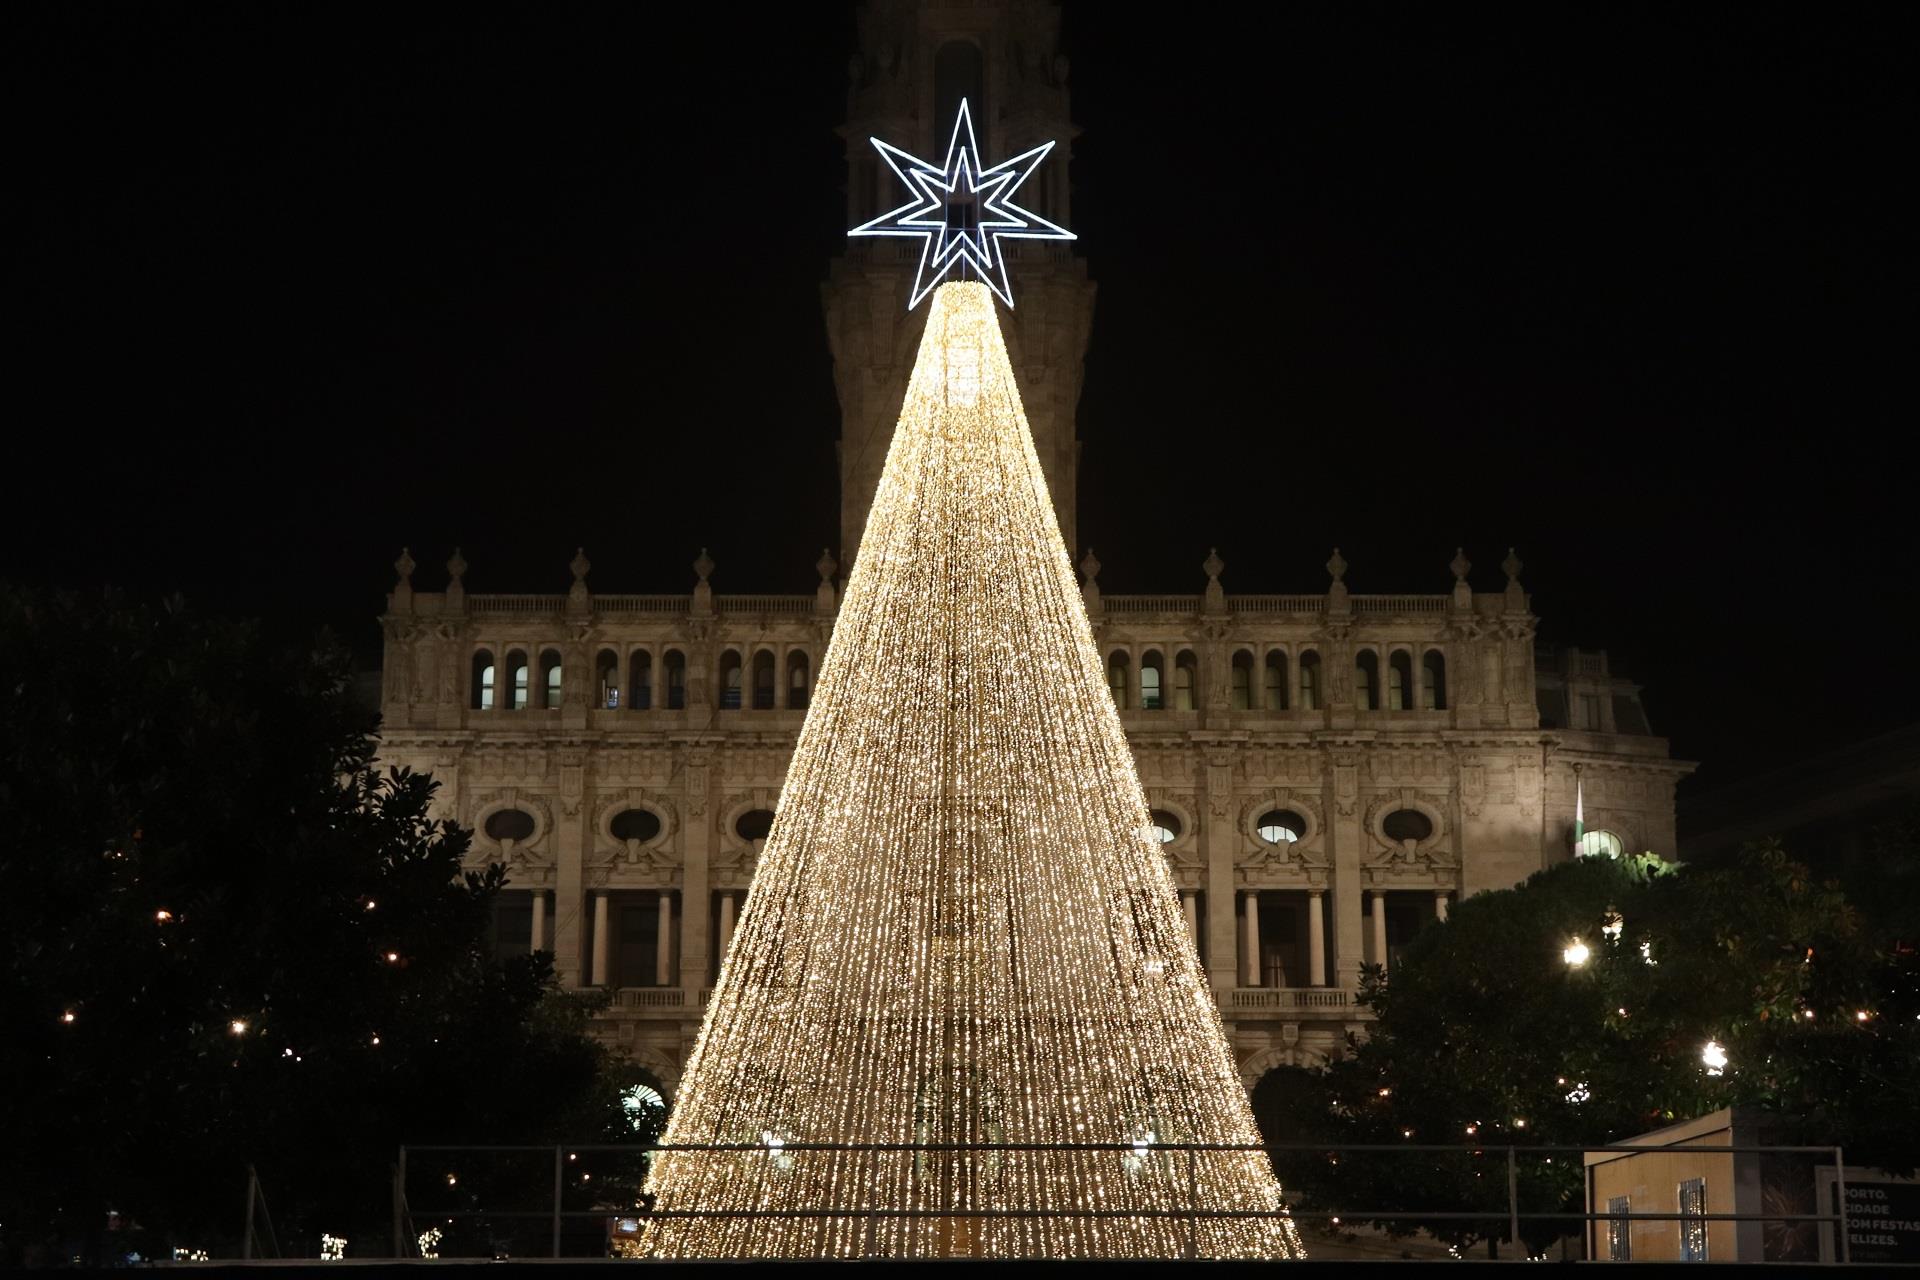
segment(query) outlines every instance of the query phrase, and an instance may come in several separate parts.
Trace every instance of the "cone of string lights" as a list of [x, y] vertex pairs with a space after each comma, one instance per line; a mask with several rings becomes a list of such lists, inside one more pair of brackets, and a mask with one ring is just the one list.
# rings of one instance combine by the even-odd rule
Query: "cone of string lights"
[[[749, 895], [663, 1141], [743, 1148], [661, 1152], [647, 1184], [655, 1206], [641, 1251], [660, 1257], [1289, 1257], [1302, 1252], [1290, 1219], [1187, 1216], [1184, 1211], [1281, 1211], [1280, 1189], [1261, 1151], [1162, 1151], [1155, 1145], [1260, 1141], [1145, 803], [1038, 461], [987, 285], [953, 281], [938, 288], [852, 576]], [[1103, 1144], [1108, 1150], [993, 1150], [1010, 1144]], [[844, 1149], [909, 1144], [918, 1150]]]

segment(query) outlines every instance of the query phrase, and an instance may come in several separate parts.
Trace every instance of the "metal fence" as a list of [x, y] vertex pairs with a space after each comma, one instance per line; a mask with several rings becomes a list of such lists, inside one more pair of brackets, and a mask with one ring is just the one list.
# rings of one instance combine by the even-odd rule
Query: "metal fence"
[[[1223, 1144], [1163, 1142], [1065, 1143], [761, 1143], [709, 1144], [412, 1145], [399, 1147], [392, 1185], [394, 1257], [422, 1257], [416, 1218], [432, 1223], [464, 1219], [523, 1220], [541, 1223], [551, 1257], [562, 1257], [566, 1223], [579, 1220], [632, 1221], [720, 1217], [786, 1219], [810, 1218], [1007, 1219], [1169, 1218], [1187, 1222], [1187, 1257], [1198, 1257], [1199, 1223], [1210, 1220], [1399, 1221], [1504, 1223], [1507, 1239], [1520, 1244], [1522, 1223], [1759, 1222], [1815, 1223], [1833, 1229], [1838, 1261], [1850, 1262], [1844, 1154], [1839, 1146], [1729, 1145], [1690, 1143], [1659, 1145], [1334, 1144], [1322, 1143]], [[655, 1152], [760, 1153], [930, 1153], [990, 1155], [997, 1153], [1110, 1153], [1138, 1157], [1156, 1152], [1186, 1159], [1187, 1205], [1178, 1208], [1030, 1209], [885, 1208], [868, 1204], [785, 1209], [655, 1210], [635, 1201], [632, 1207], [567, 1208], [567, 1170], [587, 1154], [632, 1163], [635, 1188]], [[1689, 1154], [1730, 1157], [1756, 1155], [1814, 1157], [1821, 1168], [1831, 1161], [1836, 1189], [1834, 1213], [1625, 1213], [1521, 1209], [1519, 1170], [1522, 1159], [1598, 1154], [1647, 1156]], [[1447, 1153], [1500, 1157], [1507, 1177], [1504, 1211], [1408, 1208], [1236, 1210], [1210, 1208], [1201, 1201], [1198, 1156], [1210, 1152], [1316, 1153], [1329, 1155], [1366, 1153], [1415, 1158]], [[458, 1154], [541, 1156], [551, 1164], [550, 1201], [537, 1207], [503, 1208], [414, 1204], [409, 1187], [410, 1167], [417, 1175], [421, 1156]], [[447, 1186], [457, 1186], [457, 1175], [447, 1174]]]

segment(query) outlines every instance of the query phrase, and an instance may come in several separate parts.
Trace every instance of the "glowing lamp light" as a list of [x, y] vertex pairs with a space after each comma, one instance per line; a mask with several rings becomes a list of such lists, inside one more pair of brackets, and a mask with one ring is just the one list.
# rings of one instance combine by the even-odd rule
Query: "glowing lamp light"
[[364, 905], [364, 910], [368, 911], [372, 911], [376, 909], [377, 904], [374, 899], [368, 899]]
[[158, 923], [165, 923], [171, 921], [173, 917], [169, 910], [162, 908], [155, 911], [155, 918]]
[[371, 1037], [371, 1045], [376, 1047], [380, 1045], [381, 1041], [380, 1035], [376, 1034]]
[[397, 952], [390, 951], [385, 954], [385, 958], [388, 963], [397, 963], [399, 957]]
[[1467, 1136], [1473, 1136], [1477, 1134], [1478, 1124], [1470, 1124], [1465, 1127], [1465, 1132]]
[[1730, 1060], [1724, 1048], [1717, 1041], [1709, 1040], [1703, 1047], [1701, 1053], [1701, 1061], [1706, 1066], [1708, 1074], [1712, 1076], [1722, 1075]]
[[1563, 951], [1563, 959], [1568, 966], [1577, 968], [1585, 965], [1589, 959], [1591, 954], [1589, 947], [1582, 941], [1576, 937]]
[[1808, 1009], [1803, 1011], [1804, 1017], [1809, 1020], [1814, 1019], [1816, 1015], [1814, 1010]]
[[1383, 1087], [1378, 1090], [1378, 1097], [1390, 1097], [1391, 1091], [1390, 1087]]
[[1585, 1080], [1576, 1083], [1566, 1095], [1566, 1101], [1571, 1104], [1578, 1105], [1590, 1099], [1591, 1093]]
[[1608, 915], [1603, 925], [1602, 933], [1610, 939], [1617, 941], [1622, 936], [1624, 929], [1624, 919], [1616, 912]]
[[1658, 962], [1651, 956], [1651, 945], [1650, 941], [1642, 941], [1640, 945], [1640, 953], [1644, 962], [1649, 965], [1656, 965]]
[[59, 1020], [62, 1024], [70, 1025], [77, 1021], [77, 1014], [71, 1010], [66, 1010], [60, 1015]]
[[1863, 1023], [1869, 1020], [1872, 1016], [1870, 1012], [1865, 1010], [1856, 1011], [1856, 1021]]
[[453, 1186], [457, 1185], [457, 1176], [453, 1173], [448, 1173], [445, 1178], [447, 1186]]
[[234, 1019], [229, 1022], [228, 1030], [231, 1035], [238, 1036], [244, 1036], [248, 1030], [248, 1023], [242, 1019]]
[[1524, 1118], [1516, 1118], [1514, 1124], [1516, 1128], [1524, 1129], [1527, 1125], [1527, 1120]]

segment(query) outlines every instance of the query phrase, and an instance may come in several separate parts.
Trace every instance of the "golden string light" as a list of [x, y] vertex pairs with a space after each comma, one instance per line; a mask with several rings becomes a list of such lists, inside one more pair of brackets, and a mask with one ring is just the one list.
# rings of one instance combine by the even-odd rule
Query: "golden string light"
[[[704, 1215], [649, 1220], [640, 1251], [658, 1257], [1178, 1257], [1294, 1257], [1302, 1252], [1291, 1220], [1179, 1217], [1180, 1211], [1279, 1211], [1284, 1205], [1264, 1153], [1163, 1151], [1157, 1143], [1253, 1144], [1260, 1140], [1144, 800], [1036, 455], [987, 286], [967, 281], [938, 289], [858, 557], [761, 859], [664, 1138], [668, 1144], [741, 1144], [744, 1150], [662, 1152], [647, 1183], [657, 1211]], [[1114, 1150], [814, 1150], [810, 1144], [945, 1144], [962, 1148], [1022, 1144], [1114, 1144]]]

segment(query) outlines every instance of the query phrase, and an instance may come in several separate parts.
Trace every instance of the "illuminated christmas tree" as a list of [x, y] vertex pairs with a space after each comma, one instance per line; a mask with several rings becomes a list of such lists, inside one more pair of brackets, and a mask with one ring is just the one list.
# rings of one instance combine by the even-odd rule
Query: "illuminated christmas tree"
[[[751, 892], [673, 1110], [666, 1143], [750, 1145], [746, 1151], [662, 1153], [650, 1182], [657, 1209], [716, 1215], [653, 1219], [643, 1243], [654, 1256], [1180, 1256], [1297, 1257], [1299, 1240], [1289, 1219], [1185, 1218], [1185, 1209], [1278, 1211], [1281, 1195], [1264, 1153], [1159, 1151], [1151, 1143], [1257, 1143], [1257, 1132], [1145, 803], [1035, 452], [987, 285], [955, 281], [938, 289], [861, 547]], [[1118, 1144], [1111, 1150], [807, 1150], [805, 1144], [1024, 1144]], [[814, 1216], [741, 1216], [747, 1210], [785, 1210]]]

